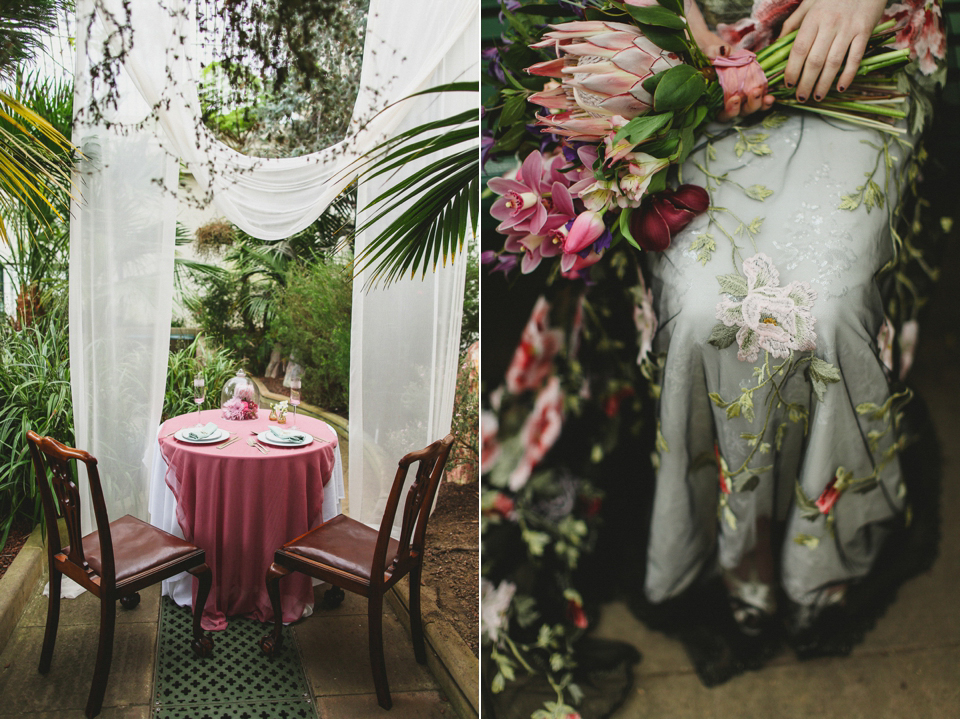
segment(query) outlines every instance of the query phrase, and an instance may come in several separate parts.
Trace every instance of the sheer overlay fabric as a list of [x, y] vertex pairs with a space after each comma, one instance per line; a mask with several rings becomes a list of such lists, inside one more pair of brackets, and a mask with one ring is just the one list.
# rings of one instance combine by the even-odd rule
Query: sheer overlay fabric
[[[785, 533], [779, 552], [779, 577], [788, 598], [801, 605], [817, 604], [829, 588], [866, 576], [882, 545], [887, 523], [904, 509], [904, 488], [896, 452], [895, 406], [877, 340], [884, 322], [883, 296], [876, 277], [893, 253], [887, 210], [879, 208], [840, 209], [842, 197], [863, 183], [864, 172], [875, 166], [881, 141], [876, 133], [808, 116], [790, 115], [782, 125], [762, 128], [769, 153], [742, 152], [740, 134], [732, 133], [693, 156], [684, 167], [684, 181], [710, 187], [713, 211], [698, 218], [662, 253], [648, 255], [660, 328], [653, 348], [662, 354], [662, 392], [659, 412], [658, 473], [646, 579], [648, 597], [656, 602], [675, 596], [717, 566], [734, 571], [756, 547], [758, 521], [781, 522]], [[910, 146], [891, 143], [891, 169], [902, 167], [911, 154]], [[709, 341], [730, 332], [723, 350]], [[763, 187], [751, 197], [743, 189]], [[891, 186], [889, 200], [896, 202], [896, 188]]]

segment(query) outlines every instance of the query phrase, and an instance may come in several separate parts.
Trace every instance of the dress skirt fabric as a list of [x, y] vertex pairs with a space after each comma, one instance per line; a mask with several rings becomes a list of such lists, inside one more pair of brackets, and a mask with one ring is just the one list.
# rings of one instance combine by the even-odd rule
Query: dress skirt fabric
[[904, 510], [905, 492], [897, 456], [897, 409], [906, 398], [891, 392], [877, 339], [884, 324], [884, 301], [877, 275], [894, 256], [887, 202], [896, 202], [896, 179], [913, 151], [909, 144], [882, 138], [878, 133], [800, 113], [774, 116], [763, 123], [725, 134], [694, 153], [683, 167], [682, 181], [709, 188], [712, 208], [676, 237], [667, 251], [648, 255], [648, 273], [659, 323], [652, 358], [661, 368], [657, 449], [658, 469], [646, 578], [646, 593], [653, 603], [672, 598], [718, 566], [732, 571], [757, 544], [757, 519], [770, 518], [785, 531], [779, 551], [779, 579], [789, 599], [801, 605], [818, 605], [827, 589], [866, 576], [879, 550], [891, 519]]

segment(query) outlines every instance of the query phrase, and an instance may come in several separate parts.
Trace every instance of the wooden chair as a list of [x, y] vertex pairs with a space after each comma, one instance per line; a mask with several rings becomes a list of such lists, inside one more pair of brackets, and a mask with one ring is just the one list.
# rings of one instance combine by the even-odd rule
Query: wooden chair
[[[65, 574], [101, 600], [100, 635], [93, 681], [85, 712], [91, 719], [101, 711], [112, 658], [117, 598], [125, 609], [133, 609], [140, 601], [139, 590], [187, 570], [199, 580], [193, 623], [193, 650], [200, 658], [212, 655], [213, 641], [201, 631], [200, 619], [212, 582], [212, 572], [205, 563], [205, 551], [129, 515], [112, 522], [108, 520], [96, 459], [86, 452], [68, 447], [49, 437], [42, 437], [31, 430], [27, 434], [46, 523], [49, 576], [49, 599], [46, 626], [39, 667], [41, 675], [49, 672], [59, 621], [61, 577]], [[97, 530], [81, 538], [79, 489], [73, 478], [73, 461], [84, 462], [88, 477]], [[61, 547], [58, 520], [62, 517], [65, 521], [70, 546]], [[47, 467], [52, 477], [48, 482]]]
[[[386, 505], [379, 532], [342, 514], [287, 543], [275, 552], [274, 562], [267, 571], [266, 583], [274, 615], [274, 630], [260, 639], [260, 647], [266, 655], [273, 656], [281, 646], [282, 612], [278, 581], [292, 571], [298, 571], [368, 598], [369, 650], [378, 703], [386, 710], [392, 707], [384, 660], [382, 633], [382, 605], [384, 593], [405, 575], [409, 573], [410, 621], [415, 658], [421, 665], [426, 662], [420, 607], [420, 586], [427, 520], [454, 437], [449, 435], [420, 451], [409, 453], [401, 459]], [[391, 533], [408, 469], [415, 462], [419, 462], [415, 479], [405, 497], [399, 540], [391, 539]]]

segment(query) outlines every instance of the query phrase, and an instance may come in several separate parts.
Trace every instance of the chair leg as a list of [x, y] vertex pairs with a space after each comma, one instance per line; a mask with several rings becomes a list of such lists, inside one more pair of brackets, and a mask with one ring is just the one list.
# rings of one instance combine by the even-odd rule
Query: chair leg
[[259, 645], [263, 653], [268, 656], [275, 656], [280, 650], [282, 643], [282, 607], [279, 586], [279, 580], [288, 575], [292, 570], [273, 562], [266, 572], [266, 585], [274, 617], [274, 626], [273, 631], [262, 637], [259, 641]]
[[106, 591], [101, 597], [100, 636], [92, 686], [84, 714], [90, 719], [98, 715], [101, 711], [111, 665], [116, 615], [116, 597]]
[[372, 671], [379, 705], [388, 711], [392, 704], [386, 672], [383, 648], [382, 625], [382, 594], [372, 593], [368, 599], [369, 649]]
[[40, 674], [47, 674], [50, 668], [58, 628], [60, 609], [60, 599], [62, 579], [62, 573], [51, 565], [49, 575], [49, 592], [47, 618], [39, 668]]
[[194, 640], [192, 646], [195, 655], [199, 658], [206, 658], [212, 656], [213, 648], [213, 639], [203, 633], [201, 625], [201, 619], [212, 584], [212, 573], [208, 565], [204, 563], [187, 571], [198, 579], [198, 587], [195, 607], [193, 613], [193, 634]]
[[420, 664], [426, 664], [426, 656], [421, 614], [420, 592], [422, 564], [418, 562], [408, 575], [409, 587], [409, 608], [411, 632], [412, 639], [416, 661]]

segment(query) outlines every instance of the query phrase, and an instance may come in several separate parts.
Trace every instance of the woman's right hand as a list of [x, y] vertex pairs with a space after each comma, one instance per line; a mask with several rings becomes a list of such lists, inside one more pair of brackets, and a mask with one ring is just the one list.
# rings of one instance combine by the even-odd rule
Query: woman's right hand
[[[765, 88], [759, 84], [753, 87], [745, 87], [742, 92], [725, 99], [724, 108], [718, 115], [718, 119], [725, 122], [740, 117], [744, 117], [762, 110], [768, 110], [776, 100], [772, 95], [764, 93]], [[720, 56], [725, 56], [731, 52], [730, 46], [724, 42], [722, 38], [708, 28], [696, 2], [687, 2], [686, 7], [686, 15], [693, 38], [710, 61]]]

